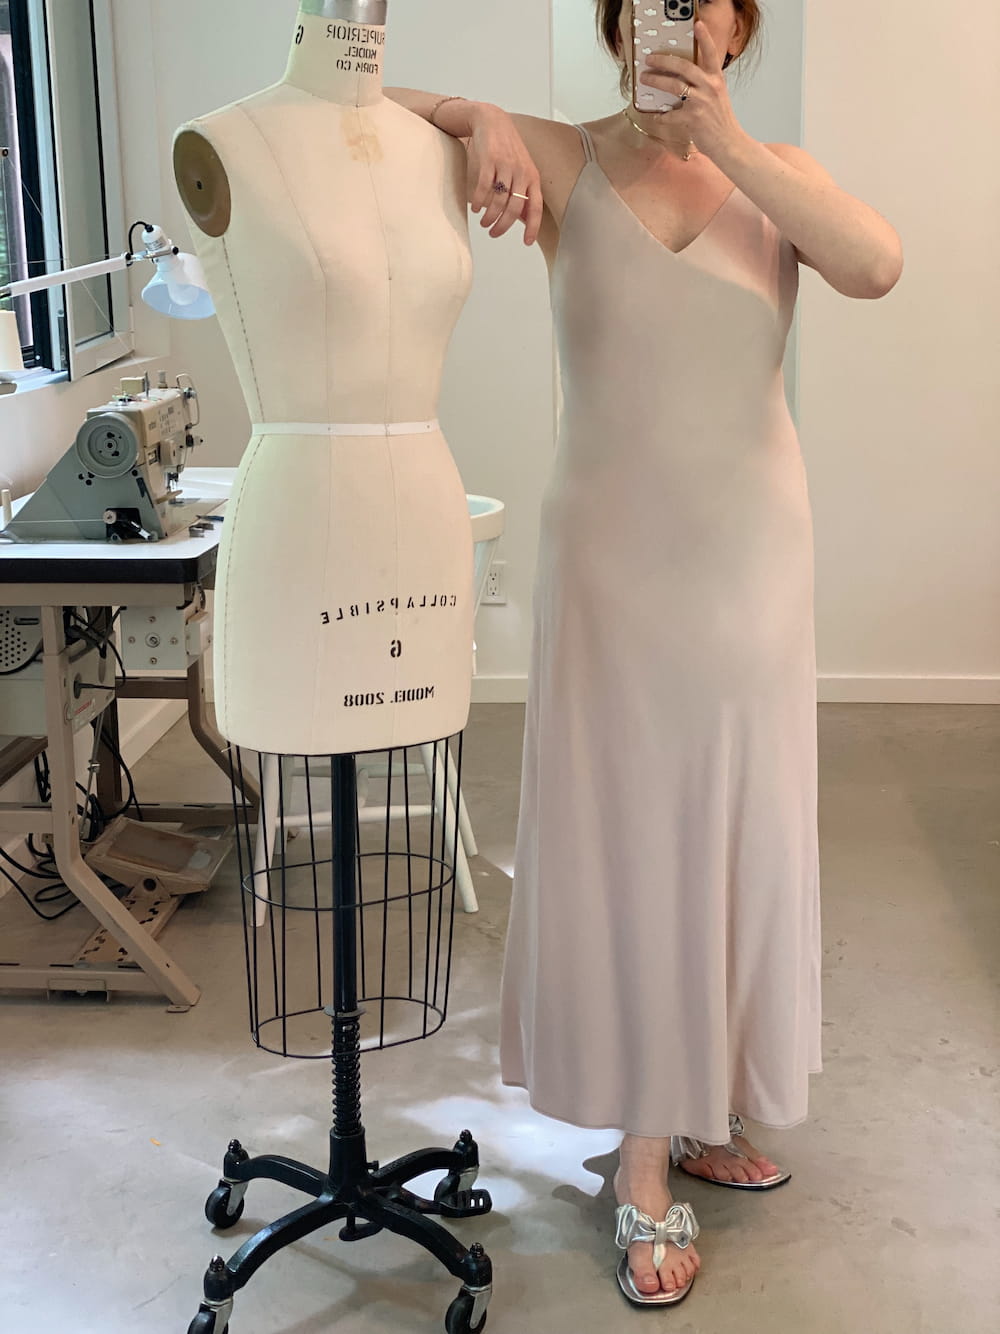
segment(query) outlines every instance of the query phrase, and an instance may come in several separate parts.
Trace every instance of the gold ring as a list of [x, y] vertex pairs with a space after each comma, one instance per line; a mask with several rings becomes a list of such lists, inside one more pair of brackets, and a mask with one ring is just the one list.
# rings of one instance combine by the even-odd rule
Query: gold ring
[[680, 99], [683, 103], [687, 100], [691, 90], [691, 84], [686, 84], [680, 94]]
[[523, 200], [527, 202], [530, 196], [511, 191], [511, 197], [516, 198]]

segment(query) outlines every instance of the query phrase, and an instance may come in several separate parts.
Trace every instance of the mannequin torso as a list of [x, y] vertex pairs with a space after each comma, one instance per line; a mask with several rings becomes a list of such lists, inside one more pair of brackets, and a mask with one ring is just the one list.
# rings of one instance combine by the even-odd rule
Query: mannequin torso
[[[471, 536], [463, 486], [435, 419], [446, 347], [471, 285], [462, 146], [381, 96], [381, 60], [385, 31], [300, 13], [288, 71], [283, 82], [183, 127], [175, 142], [175, 173], [255, 429], [230, 503], [221, 558], [216, 648], [217, 698], [222, 731], [241, 744], [280, 753], [342, 753], [416, 743], [461, 730], [467, 716], [471, 654]], [[279, 656], [268, 641], [268, 614], [295, 649]]]

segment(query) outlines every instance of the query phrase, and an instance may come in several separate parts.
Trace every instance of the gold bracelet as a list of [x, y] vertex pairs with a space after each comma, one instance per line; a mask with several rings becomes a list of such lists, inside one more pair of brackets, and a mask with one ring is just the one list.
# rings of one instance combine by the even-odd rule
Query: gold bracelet
[[446, 103], [455, 100], [467, 100], [459, 95], [451, 95], [443, 97], [434, 105], [428, 118], [428, 122], [436, 128], [441, 128], [436, 125], [435, 118], [439, 109]]

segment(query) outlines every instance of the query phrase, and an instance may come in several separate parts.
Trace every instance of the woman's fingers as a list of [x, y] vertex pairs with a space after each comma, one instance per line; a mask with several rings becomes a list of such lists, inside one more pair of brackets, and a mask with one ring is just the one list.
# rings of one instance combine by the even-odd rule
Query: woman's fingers
[[522, 210], [521, 215], [525, 225], [525, 231], [524, 240], [526, 245], [532, 245], [537, 241], [543, 220], [544, 201], [540, 178], [537, 173], [533, 173], [532, 179], [525, 179], [521, 187], [521, 193], [527, 194], [528, 198]]
[[520, 218], [523, 205], [523, 201], [515, 198], [508, 192], [503, 198], [500, 210], [493, 224], [489, 229], [490, 236], [495, 239], [505, 235]]
[[[532, 199], [531, 183], [524, 172], [520, 171], [514, 175], [504, 211], [491, 230], [491, 235], [495, 238], [506, 234], [517, 221], [525, 222], [526, 233], [525, 240], [530, 244], [536, 238], [541, 219], [541, 209], [538, 205], [538, 223], [534, 223], [535, 206]], [[528, 231], [529, 223], [534, 227], [533, 235]], [[536, 190], [536, 196], [541, 192]]]
[[467, 188], [470, 206], [475, 214], [481, 213], [480, 226], [494, 237], [501, 237], [519, 220], [524, 222], [526, 243], [533, 244], [537, 238], [543, 217], [543, 203], [539, 173], [515, 128], [494, 121], [487, 124], [467, 142], [468, 164]]
[[470, 149], [469, 154], [469, 202], [473, 212], [478, 213], [492, 201], [492, 186], [495, 179], [495, 170], [490, 160], [486, 157], [478, 157]]
[[666, 53], [653, 53], [648, 59], [648, 71], [644, 71], [641, 82], [672, 91], [672, 87], [662, 80], [678, 81], [681, 86], [688, 83], [692, 88], [702, 86], [706, 80], [706, 71], [686, 58]]
[[492, 229], [504, 216], [510, 206], [510, 183], [513, 173], [511, 167], [503, 162], [496, 166], [494, 179], [490, 187], [491, 198], [485, 209], [481, 224], [484, 229]]
[[[533, 245], [537, 240], [541, 225], [543, 213], [543, 200], [540, 179], [534, 169], [530, 173], [522, 171], [515, 175], [511, 190], [509, 214], [513, 216], [512, 221], [520, 220], [524, 225], [525, 230], [524, 239], [526, 245]], [[509, 229], [505, 226], [504, 231]]]
[[698, 20], [694, 27], [698, 48], [698, 66], [710, 74], [719, 75], [723, 74], [723, 67], [722, 58], [710, 31], [704, 21]]

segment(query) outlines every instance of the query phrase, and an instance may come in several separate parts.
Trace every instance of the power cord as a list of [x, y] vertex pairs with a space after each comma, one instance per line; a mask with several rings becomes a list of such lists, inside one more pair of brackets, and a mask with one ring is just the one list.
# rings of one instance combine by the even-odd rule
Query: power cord
[[[104, 818], [106, 823], [126, 813], [130, 808], [134, 810], [137, 818], [140, 822], [145, 822], [145, 816], [137, 798], [133, 779], [130, 770], [102, 720], [100, 720], [99, 741], [112, 755], [126, 781], [128, 789], [128, 796], [124, 804], [116, 811], [108, 813]], [[95, 720], [92, 725], [97, 732], [98, 720]]]
[[[79, 901], [60, 876], [50, 846], [38, 847], [34, 835], [29, 835], [27, 842], [28, 849], [34, 859], [34, 867], [25, 866], [0, 847], [0, 860], [24, 877], [45, 882], [34, 893], [30, 893], [0, 864], [0, 872], [16, 890], [34, 914], [44, 921], [55, 921], [77, 906]], [[131, 808], [141, 821], [145, 817], [137, 799], [132, 774], [106, 728], [102, 724], [99, 739], [110, 752], [123, 773], [128, 786], [128, 798], [119, 810], [108, 813], [104, 811], [98, 798], [79, 783], [75, 784], [85, 799], [76, 808], [82, 822], [80, 837], [82, 843], [89, 844], [97, 840], [111, 821]], [[44, 804], [51, 802], [50, 765], [45, 752], [34, 760], [35, 780], [39, 801]], [[129, 889], [110, 876], [99, 875], [105, 885], [120, 897]], [[44, 905], [58, 904], [68, 899], [72, 900], [54, 912], [43, 911]], [[98, 720], [91, 724], [97, 733]]]
[[[38, 847], [34, 835], [29, 835], [26, 846], [34, 859], [34, 867], [24, 866], [0, 846], [0, 872], [15, 889], [35, 915], [45, 921], [55, 921], [79, 905], [79, 900], [60, 877], [51, 846]], [[76, 806], [81, 822], [80, 843], [91, 844], [97, 840], [112, 820], [132, 809], [140, 821], [146, 819], [137, 798], [133, 777], [102, 717], [91, 722], [95, 735], [95, 751], [100, 744], [110, 753], [126, 780], [129, 796], [117, 811], [105, 812], [97, 796], [78, 782], [75, 787], [83, 794], [83, 803]], [[123, 680], [128, 678], [124, 663], [111, 636], [122, 609], [99, 631], [96, 617], [87, 620], [74, 609], [67, 609], [64, 616], [64, 630], [67, 643], [83, 641], [105, 658], [109, 649], [116, 659]], [[47, 752], [34, 759], [35, 782], [39, 800], [43, 805], [51, 802], [51, 778]], [[24, 877], [45, 883], [31, 894], [7, 869], [7, 865]], [[99, 875], [105, 885], [120, 897], [129, 889], [110, 876]], [[41, 644], [31, 659], [12, 672], [0, 672], [0, 675], [13, 675], [35, 662], [42, 652]], [[45, 905], [59, 904], [68, 899], [72, 900], [54, 912], [43, 911]], [[105, 688], [86, 683], [89, 688]]]
[[[0, 864], [0, 875], [5, 877], [35, 915], [45, 922], [54, 922], [79, 905], [79, 901], [57, 874], [50, 879], [50, 883], [29, 894], [23, 886]], [[129, 892], [128, 888], [110, 876], [99, 874], [100, 880], [120, 898]], [[0, 857], [27, 874], [46, 878], [39, 873], [22, 868], [7, 854], [0, 849]], [[58, 903], [66, 899], [73, 900], [55, 912], [44, 912], [39, 905]], [[52, 854], [43, 854], [42, 863], [52, 861]]]
[[73, 609], [68, 609], [66, 615], [66, 624], [65, 629], [67, 642], [72, 642], [76, 639], [81, 639], [92, 647], [97, 649], [103, 658], [107, 656], [107, 650], [110, 649], [117, 661], [121, 674], [122, 680], [127, 680], [128, 676], [122, 658], [112, 638], [113, 629], [121, 614], [120, 608], [107, 625], [106, 632], [102, 635], [96, 632], [96, 620], [86, 621]]

